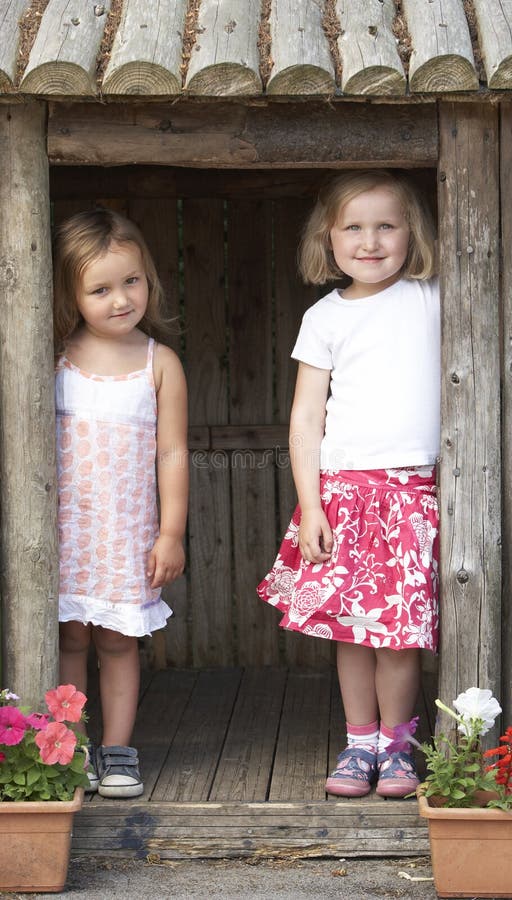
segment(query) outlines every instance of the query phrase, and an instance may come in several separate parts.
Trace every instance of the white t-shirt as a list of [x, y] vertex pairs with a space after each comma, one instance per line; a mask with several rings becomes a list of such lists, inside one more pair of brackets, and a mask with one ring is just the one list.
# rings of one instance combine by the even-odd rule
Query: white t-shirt
[[409, 467], [433, 464], [439, 454], [440, 436], [440, 310], [438, 278], [427, 281], [403, 279], [375, 295], [360, 299], [346, 299], [335, 289], [306, 311], [292, 355], [296, 359], [315, 367], [331, 370], [330, 393], [326, 408], [325, 434], [321, 446], [320, 469], [341, 470]]

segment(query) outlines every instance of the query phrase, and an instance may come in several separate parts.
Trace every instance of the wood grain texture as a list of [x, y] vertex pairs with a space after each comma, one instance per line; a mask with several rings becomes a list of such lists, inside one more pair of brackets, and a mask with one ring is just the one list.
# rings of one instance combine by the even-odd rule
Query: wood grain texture
[[53, 346], [52, 319], [52, 275], [50, 238], [48, 165], [45, 142], [46, 109], [42, 103], [2, 107], [0, 118], [0, 154], [4, 174], [0, 181], [0, 283], [2, 302], [0, 310], [0, 414], [2, 422], [2, 439], [0, 443], [0, 472], [2, 487], [1, 531], [2, 571], [1, 582], [2, 604], [3, 680], [26, 704], [40, 706], [46, 690], [58, 684], [58, 569]]
[[[224, 205], [222, 200], [186, 200], [183, 204], [183, 239], [185, 314], [185, 331], [190, 424], [195, 426], [224, 424], [228, 416], [228, 373], [226, 364], [227, 342], [224, 272]], [[234, 658], [231, 557], [230, 480], [228, 466], [216, 464], [209, 452], [191, 454], [191, 483], [189, 524], [191, 625], [193, 661], [195, 665], [230, 664]]]
[[499, 694], [501, 631], [501, 535], [499, 317], [499, 177], [497, 110], [489, 106], [467, 106], [448, 103], [440, 106], [439, 231], [442, 304], [442, 419], [440, 475], [441, 549], [441, 644], [439, 696], [447, 702], [472, 685], [484, 686]]
[[271, 39], [271, 50], [273, 65], [267, 87], [267, 94], [293, 95], [332, 94], [335, 89], [335, 74], [326, 36], [323, 30], [321, 5], [313, 0], [272, 0], [270, 21]]
[[182, 38], [187, 0], [158, 0], [150, 4], [142, 4], [137, 0], [124, 0], [121, 20], [116, 33], [110, 59], [102, 83], [102, 90], [104, 94], [145, 95], [172, 95], [181, 91]]
[[[503, 722], [507, 724], [512, 720], [512, 632], [512, 442], [512, 203], [504, 202], [501, 207], [502, 265], [502, 288], [501, 307], [502, 325], [501, 372], [502, 394], [502, 467], [503, 535], [502, 624], [502, 671], [500, 700], [503, 710]], [[500, 178], [501, 196], [506, 199], [512, 197], [512, 106], [503, 103], [500, 114]]]
[[137, 164], [180, 165], [204, 168], [254, 168], [275, 167], [344, 168], [371, 165], [401, 165], [408, 168], [437, 165], [437, 119], [435, 103], [418, 106], [374, 105], [369, 109], [366, 105], [346, 102], [330, 106], [312, 99], [307, 103], [292, 103], [246, 107], [238, 104], [215, 103], [205, 106], [185, 101], [175, 106], [166, 104], [103, 106], [96, 104], [51, 104], [48, 128], [49, 161], [56, 164], [115, 165]]
[[412, 43], [412, 50], [409, 72], [409, 87], [412, 92], [426, 92], [469, 91], [478, 89], [478, 78], [475, 68], [470, 36], [462, 0], [431, 0], [427, 3], [419, 3], [415, 0], [403, 0], [402, 4]]
[[512, 86], [512, 3], [501, 0], [473, 0], [478, 26], [479, 41], [486, 72], [488, 86], [493, 89], [509, 90]]
[[20, 87], [21, 92], [38, 94], [93, 95], [97, 94], [96, 75], [96, 62], [110, 6], [110, 0], [101, 4], [85, 3], [76, 0], [50, 0], [44, 12], [41, 22]]
[[261, 7], [259, 0], [244, 0], [243, 7], [238, 0], [201, 0], [196, 28], [197, 36], [188, 67], [185, 87], [188, 93], [202, 95], [223, 96], [260, 93], [262, 85], [259, 71], [258, 32]]
[[341, 35], [338, 39], [338, 46], [342, 63], [342, 91], [347, 94], [400, 95], [405, 93], [406, 80], [402, 64], [397, 49], [395, 36], [392, 27], [396, 9], [393, 0], [367, 0], [363, 3], [355, 3], [351, 0], [337, 0], [336, 9], [342, 31]]
[[0, 92], [8, 91], [12, 86], [15, 78], [19, 40], [19, 21], [29, 4], [28, 0], [3, 0], [0, 10]]

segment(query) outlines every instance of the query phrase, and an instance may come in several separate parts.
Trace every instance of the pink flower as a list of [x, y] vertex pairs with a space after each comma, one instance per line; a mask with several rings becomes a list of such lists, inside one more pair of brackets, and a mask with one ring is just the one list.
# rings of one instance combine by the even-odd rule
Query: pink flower
[[415, 716], [408, 722], [397, 725], [393, 728], [394, 736], [393, 741], [387, 746], [386, 751], [389, 754], [399, 752], [410, 752], [410, 746], [411, 744], [417, 747], [421, 746], [417, 740], [413, 736], [417, 729], [419, 720], [419, 716]]
[[13, 746], [19, 744], [23, 739], [26, 729], [26, 718], [17, 708], [5, 706], [0, 708], [0, 744]]
[[27, 725], [33, 728], [38, 731], [44, 730], [47, 726], [50, 718], [48, 714], [44, 714], [36, 712], [26, 716], [26, 721]]
[[78, 691], [74, 685], [69, 684], [67, 685], [60, 685], [56, 689], [48, 691], [45, 695], [45, 699], [49, 710], [57, 722], [76, 722], [80, 721], [83, 707], [86, 701], [86, 697], [82, 692]]
[[48, 765], [52, 765], [56, 763], [60, 763], [64, 765], [70, 763], [73, 757], [77, 741], [75, 734], [63, 724], [58, 722], [50, 722], [44, 731], [40, 731], [35, 737], [35, 742], [40, 750], [40, 755], [43, 762]]

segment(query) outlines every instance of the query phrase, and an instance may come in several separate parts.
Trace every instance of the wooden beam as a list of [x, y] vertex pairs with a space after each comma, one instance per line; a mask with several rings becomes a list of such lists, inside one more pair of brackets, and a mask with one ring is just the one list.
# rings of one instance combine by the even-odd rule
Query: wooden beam
[[259, 0], [245, 0], [242, 10], [239, 0], [205, 0], [200, 4], [196, 28], [197, 36], [187, 71], [186, 89], [190, 94], [221, 96], [260, 93], [262, 88], [259, 72], [258, 30], [261, 7]]
[[27, 5], [27, 0], [4, 0], [0, 13], [0, 32], [1, 36], [0, 43], [0, 92], [7, 92], [12, 85], [15, 79], [19, 39], [19, 21]]
[[429, 3], [419, 3], [415, 0], [403, 0], [403, 6], [413, 47], [409, 71], [409, 85], [411, 91], [420, 92], [476, 91], [478, 87], [478, 78], [475, 67], [470, 35], [464, 7], [460, 0], [429, 0]]
[[322, 26], [322, 6], [313, 0], [272, 0], [270, 21], [272, 68], [267, 87], [268, 94], [294, 95], [333, 94], [335, 90], [335, 72], [329, 49], [328, 41]]
[[512, 106], [508, 103], [501, 105], [500, 163], [501, 195], [503, 199], [501, 213], [502, 244], [502, 451], [504, 463], [502, 473], [503, 529], [503, 557], [502, 618], [503, 622], [502, 641], [502, 691], [503, 723], [508, 726], [512, 715], [512, 515], [512, 311], [512, 206], [508, 199], [512, 196]]
[[285, 167], [338, 168], [393, 165], [411, 168], [436, 165], [438, 148], [436, 109], [434, 104], [410, 105], [370, 105], [358, 103], [328, 103], [312, 100], [307, 103], [282, 103], [246, 105], [219, 101], [136, 104], [52, 104], [48, 128], [48, 148], [50, 161], [56, 164], [101, 165], [105, 166], [135, 164], [230, 168], [281, 168]]
[[46, 154], [46, 109], [44, 103], [2, 106], [0, 117], [0, 156], [4, 167], [0, 185], [0, 285], [3, 293], [0, 311], [0, 412], [3, 426], [0, 453], [1, 493], [2, 605], [3, 681], [28, 704], [39, 703], [47, 689], [57, 684], [58, 667], [57, 618], [58, 587], [52, 310], [48, 164]]
[[[443, 305], [441, 482], [441, 649], [439, 695], [448, 703], [461, 692], [475, 685], [500, 694], [501, 591], [500, 527], [501, 509], [500, 454], [499, 215], [498, 112], [492, 106], [448, 103], [440, 105], [440, 149], [439, 180], [440, 264]], [[443, 730], [451, 730], [453, 723], [442, 721]]]

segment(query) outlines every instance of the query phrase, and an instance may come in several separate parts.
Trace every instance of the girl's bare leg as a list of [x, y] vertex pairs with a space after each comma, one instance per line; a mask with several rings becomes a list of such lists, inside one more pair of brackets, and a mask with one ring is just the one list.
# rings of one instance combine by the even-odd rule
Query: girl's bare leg
[[353, 725], [365, 725], [378, 719], [378, 701], [376, 689], [376, 659], [374, 649], [363, 646], [349, 643], [337, 642], [337, 665], [340, 688], [346, 720]]
[[413, 713], [419, 689], [421, 673], [420, 658], [420, 651], [416, 648], [395, 651], [388, 648], [381, 648], [375, 651], [376, 660], [375, 683], [381, 722], [390, 728], [402, 723], [409, 721]]
[[138, 700], [140, 669], [137, 639], [108, 629], [98, 626], [93, 628], [93, 637], [99, 661], [100, 689], [103, 723], [103, 735], [101, 743], [104, 746], [129, 746], [136, 716]]
[[[59, 626], [60, 670], [60, 684], [73, 684], [79, 690], [87, 695], [87, 663], [88, 653], [91, 637], [91, 626], [74, 621], [61, 622]], [[82, 733], [86, 733], [85, 723], [79, 722], [77, 727]]]

